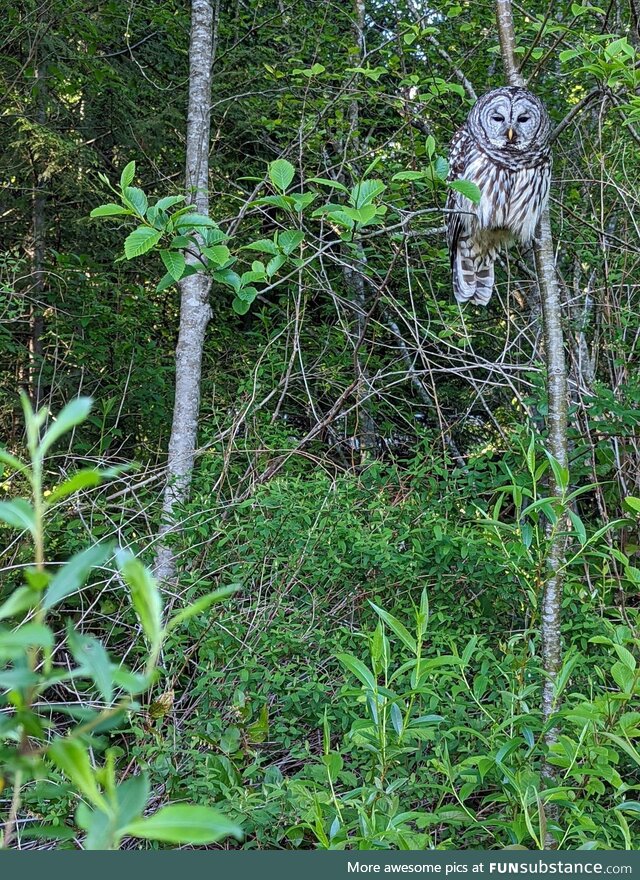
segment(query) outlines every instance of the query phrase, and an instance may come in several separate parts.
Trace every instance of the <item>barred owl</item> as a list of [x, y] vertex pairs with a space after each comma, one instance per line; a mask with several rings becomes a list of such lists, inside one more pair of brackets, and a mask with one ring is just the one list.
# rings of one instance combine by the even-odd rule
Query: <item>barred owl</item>
[[548, 198], [551, 171], [550, 130], [549, 118], [541, 101], [527, 90], [517, 87], [503, 87], [489, 92], [480, 98], [470, 112], [465, 123], [453, 138], [450, 150], [450, 180], [461, 179], [473, 181], [483, 194], [477, 205], [455, 190], [450, 190], [447, 201], [447, 238], [451, 259], [454, 293], [457, 301], [486, 305], [491, 297], [494, 281], [494, 262], [500, 249], [515, 239], [526, 245], [530, 243]]

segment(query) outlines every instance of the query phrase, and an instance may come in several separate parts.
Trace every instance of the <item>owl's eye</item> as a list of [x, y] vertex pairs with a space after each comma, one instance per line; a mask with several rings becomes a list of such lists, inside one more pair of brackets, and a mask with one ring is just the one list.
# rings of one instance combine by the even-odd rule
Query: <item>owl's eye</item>
[[527, 115], [525, 114], [521, 114], [523, 115], [518, 116], [517, 121], [520, 123], [526, 123], [531, 118]]
[[495, 114], [492, 118], [494, 122], [504, 122], [504, 116], [499, 114]]

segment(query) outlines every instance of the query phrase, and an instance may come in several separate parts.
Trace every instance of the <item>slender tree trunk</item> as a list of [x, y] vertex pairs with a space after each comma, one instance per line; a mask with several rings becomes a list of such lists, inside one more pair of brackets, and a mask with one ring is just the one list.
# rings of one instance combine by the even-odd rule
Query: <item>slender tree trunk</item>
[[[31, 231], [32, 237], [30, 249], [31, 273], [32, 282], [30, 287], [29, 326], [28, 349], [29, 353], [28, 388], [34, 410], [39, 409], [41, 397], [42, 339], [44, 329], [43, 308], [43, 298], [45, 287], [44, 265], [46, 245], [46, 206], [45, 185], [42, 172], [43, 159], [32, 158], [32, 214]], [[46, 124], [46, 73], [44, 63], [38, 62], [36, 66], [35, 81], [35, 118], [38, 125], [42, 127]]]
[[[356, 310], [356, 329], [357, 335], [354, 362], [355, 373], [358, 380], [358, 397], [363, 399], [358, 408], [359, 422], [357, 433], [360, 457], [363, 462], [369, 454], [375, 456], [378, 445], [378, 438], [375, 420], [371, 411], [371, 399], [369, 395], [369, 375], [366, 366], [367, 350], [364, 342], [367, 326], [368, 297], [362, 273], [365, 271], [366, 257], [362, 243], [355, 236], [351, 252], [355, 252], [355, 257], [347, 255], [343, 273], [347, 287]], [[365, 32], [366, 0], [354, 0], [353, 11], [354, 15], [353, 24], [354, 49], [352, 53], [352, 66], [357, 67], [362, 65], [365, 51]], [[353, 153], [358, 156], [360, 152], [359, 119], [359, 101], [356, 93], [351, 101], [349, 108], [350, 138]], [[350, 183], [355, 184], [359, 175], [355, 167]], [[356, 89], [358, 81], [356, 77], [353, 84]]]
[[[547, 208], [541, 218], [534, 247], [536, 268], [543, 310], [548, 400], [548, 449], [552, 456], [565, 468], [568, 464], [567, 425], [567, 380], [560, 300], [549, 214]], [[546, 726], [545, 741], [548, 747], [557, 741], [557, 728], [550, 726], [550, 720], [556, 709], [556, 684], [562, 661], [561, 620], [563, 577], [562, 569], [565, 558], [565, 538], [558, 528], [550, 537], [542, 599], [542, 659], [545, 678], [542, 697], [543, 718]], [[524, 86], [525, 82], [515, 62], [515, 38], [511, 0], [496, 0], [497, 19], [502, 59], [507, 79], [511, 85]], [[545, 764], [544, 775], [549, 783], [553, 784], [555, 772], [551, 765]], [[557, 499], [563, 496], [562, 487], [553, 478], [552, 493]], [[555, 848], [554, 840], [548, 832], [544, 843], [547, 848]]]
[[[191, 482], [196, 447], [200, 394], [202, 355], [207, 326], [210, 318], [209, 294], [210, 280], [200, 272], [180, 281], [181, 303], [179, 334], [176, 355], [175, 401], [168, 453], [167, 478], [163, 502], [163, 518], [159, 532], [159, 544], [155, 562], [155, 574], [161, 582], [169, 581], [175, 575], [175, 556], [168, 539], [170, 533], [176, 529], [175, 508], [187, 498]], [[191, 31], [189, 55], [189, 93], [186, 150], [186, 189], [188, 202], [194, 205], [198, 213], [209, 215], [208, 183], [210, 135], [211, 74], [213, 44], [213, 8], [210, 0], [192, 0]], [[187, 263], [199, 264], [197, 256], [187, 254]]]
[[29, 353], [29, 392], [34, 410], [39, 408], [42, 396], [41, 381], [42, 358], [43, 354], [42, 340], [44, 329], [43, 307], [44, 281], [44, 261], [46, 242], [46, 229], [45, 196], [39, 179], [35, 184], [34, 189], [32, 207], [32, 229], [33, 241], [31, 263], [31, 271], [33, 280], [30, 293], [31, 299], [30, 314]]

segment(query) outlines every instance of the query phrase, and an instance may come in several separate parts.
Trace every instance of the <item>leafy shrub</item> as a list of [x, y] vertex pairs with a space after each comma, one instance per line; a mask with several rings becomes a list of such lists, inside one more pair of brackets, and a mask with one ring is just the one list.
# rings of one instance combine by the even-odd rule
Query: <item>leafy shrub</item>
[[[208, 844], [230, 835], [242, 836], [239, 827], [210, 807], [171, 804], [143, 817], [151, 795], [147, 773], [118, 780], [114, 752], [107, 748], [104, 763], [98, 766], [92, 759], [93, 751], [102, 751], [108, 742], [103, 735], [123, 721], [127, 714], [140, 708], [137, 699], [152, 686], [162, 645], [170, 631], [228, 594], [228, 589], [208, 594], [163, 623], [163, 601], [153, 577], [130, 551], [115, 551], [119, 574], [127, 588], [148, 648], [143, 672], [112, 661], [101, 639], [76, 631], [69, 618], [63, 634], [55, 630], [65, 598], [82, 590], [94, 569], [105, 566], [115, 553], [108, 543], [96, 543], [76, 553], [53, 573], [45, 561], [46, 517], [52, 505], [86, 487], [94, 486], [110, 474], [94, 469], [80, 470], [48, 492], [44, 486], [46, 455], [62, 436], [86, 419], [92, 401], [80, 397], [66, 406], [41, 437], [41, 432], [48, 414], [45, 408], [34, 413], [24, 394], [22, 398], [31, 463], [27, 465], [6, 450], [0, 450], [0, 460], [31, 493], [30, 500], [22, 497], [0, 502], [0, 520], [11, 528], [28, 533], [34, 547], [34, 564], [24, 570], [25, 584], [14, 589], [0, 605], [0, 620], [18, 622], [0, 629], [0, 738], [0, 755], [12, 794], [2, 840], [3, 847], [14, 845], [25, 786], [37, 780], [38, 798], [45, 797], [42, 780], [62, 785], [60, 793], [79, 797], [75, 824], [84, 832], [83, 849], [117, 849], [125, 836], [175, 843]], [[64, 823], [29, 829], [38, 837], [66, 840], [77, 833]], [[85, 692], [79, 705], [59, 697], [70, 685]]]

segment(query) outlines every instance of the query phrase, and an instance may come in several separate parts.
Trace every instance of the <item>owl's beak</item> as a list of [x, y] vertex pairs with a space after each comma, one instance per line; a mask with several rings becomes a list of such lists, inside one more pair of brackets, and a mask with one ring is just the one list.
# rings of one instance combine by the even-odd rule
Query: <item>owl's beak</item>
[[510, 143], [511, 141], [512, 143], [514, 136], [514, 130], [510, 127], [508, 130], [507, 136]]

